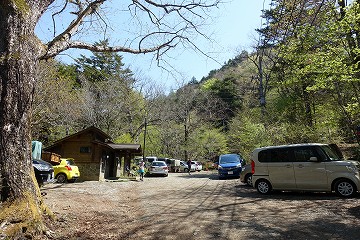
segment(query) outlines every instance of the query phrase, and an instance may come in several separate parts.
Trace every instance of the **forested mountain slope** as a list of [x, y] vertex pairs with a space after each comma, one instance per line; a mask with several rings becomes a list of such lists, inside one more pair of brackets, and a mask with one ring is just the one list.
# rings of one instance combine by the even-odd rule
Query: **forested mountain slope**
[[[340, 144], [352, 144], [355, 150], [352, 154], [359, 155], [360, 131], [360, 109], [359, 36], [360, 26], [356, 20], [360, 13], [360, 7], [356, 0], [347, 9], [343, 2], [327, 1], [290, 1], [278, 0], [273, 2], [272, 8], [263, 12], [263, 16], [266, 23], [259, 31], [259, 40], [251, 51], [244, 51], [228, 61], [219, 69], [214, 70], [200, 80], [192, 79], [188, 84], [169, 94], [134, 77], [130, 69], [124, 68], [121, 56], [113, 53], [96, 53], [91, 57], [80, 57], [74, 65], [64, 65], [60, 63], [45, 64], [38, 84], [36, 106], [33, 115], [33, 136], [48, 143], [92, 124], [113, 136], [116, 142], [130, 142], [143, 143], [145, 126], [147, 131], [145, 155], [153, 155], [184, 159], [213, 160], [219, 153], [230, 152], [240, 152], [248, 159], [251, 151], [256, 147], [270, 145], [309, 142], [332, 142]], [[59, 90], [56, 94], [52, 91], [52, 84], [56, 84]]]

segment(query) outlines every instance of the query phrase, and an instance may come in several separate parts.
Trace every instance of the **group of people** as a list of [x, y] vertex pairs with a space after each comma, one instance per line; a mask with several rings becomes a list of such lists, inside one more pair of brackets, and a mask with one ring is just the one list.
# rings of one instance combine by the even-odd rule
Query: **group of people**
[[[140, 176], [140, 180], [143, 181], [145, 169], [145, 164], [143, 160], [139, 162], [139, 167], [138, 172]], [[126, 171], [128, 176], [135, 176], [135, 172], [131, 171], [129, 167], [130, 166], [126, 166], [125, 172]]]

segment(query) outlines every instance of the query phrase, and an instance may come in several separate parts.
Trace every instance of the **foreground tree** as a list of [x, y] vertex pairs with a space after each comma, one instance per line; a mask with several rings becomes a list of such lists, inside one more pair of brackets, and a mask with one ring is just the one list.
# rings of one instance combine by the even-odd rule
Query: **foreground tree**
[[[107, 28], [109, 24], [105, 22], [101, 13], [102, 7], [107, 7], [108, 1], [104, 0], [82, 1], [65, 0], [57, 2], [52, 15], [53, 19], [60, 14], [73, 14], [62, 19], [73, 19], [58, 35], [54, 26], [54, 38], [46, 44], [41, 42], [33, 32], [40, 18], [55, 0], [2, 0], [0, 4], [0, 81], [0, 126], [1, 130], [0, 139], [0, 184], [1, 197], [0, 226], [1, 236], [7, 238], [18, 239], [42, 233], [45, 228], [43, 222], [44, 211], [45, 211], [34, 176], [31, 163], [31, 134], [30, 129], [33, 95], [37, 67], [41, 59], [49, 59], [70, 48], [77, 48], [90, 50], [96, 52], [125, 52], [134, 54], [147, 53], [154, 53], [157, 60], [161, 60], [169, 50], [178, 45], [196, 47], [190, 40], [190, 36], [194, 33], [200, 33], [197, 26], [206, 20], [207, 9], [218, 5], [218, 0], [212, 2], [199, 0], [195, 1], [182, 1], [178, 4], [173, 1], [157, 1], [141, 0], [127, 1], [127, 13], [133, 16], [135, 23], [145, 24], [147, 28], [140, 28], [137, 36], [124, 40], [122, 46], [100, 46], [85, 42], [81, 42], [77, 34], [80, 29], [87, 30], [94, 26]], [[149, 20], [143, 23], [140, 13]], [[93, 23], [98, 20], [98, 25]], [[60, 6], [57, 10], [56, 6]]]

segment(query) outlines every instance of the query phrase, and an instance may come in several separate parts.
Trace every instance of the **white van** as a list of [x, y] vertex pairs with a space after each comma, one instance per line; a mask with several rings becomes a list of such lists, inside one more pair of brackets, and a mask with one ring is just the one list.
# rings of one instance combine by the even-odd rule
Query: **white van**
[[145, 167], [148, 168], [150, 167], [152, 162], [154, 161], [158, 161], [158, 157], [154, 156], [147, 156], [149, 157], [145, 157]]
[[343, 197], [352, 197], [360, 188], [360, 178], [359, 174], [360, 168], [360, 163], [356, 161], [344, 160], [327, 144], [310, 143], [312, 144], [298, 144], [278, 146], [273, 146], [255, 149], [252, 153], [251, 162], [253, 176], [252, 181], [253, 186], [262, 194], [266, 194], [273, 190], [330, 192], [334, 191], [339, 195]]
[[149, 156], [145, 158], [145, 161], [149, 163], [152, 163], [154, 161], [158, 161], [158, 157], [154, 156]]

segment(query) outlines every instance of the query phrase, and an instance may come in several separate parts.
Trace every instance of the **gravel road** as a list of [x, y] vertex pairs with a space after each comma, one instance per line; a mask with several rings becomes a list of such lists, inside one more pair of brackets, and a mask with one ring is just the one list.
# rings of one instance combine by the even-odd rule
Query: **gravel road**
[[186, 173], [172, 173], [167, 177], [145, 177], [144, 181], [114, 182], [98, 182], [92, 181], [69, 184], [51, 184], [42, 188], [45, 202], [55, 215], [57, 219], [50, 226], [54, 239], [210, 239], [340, 239], [360, 239], [360, 196], [349, 199], [338, 198], [335, 194], [323, 193], [301, 193], [277, 192], [270, 195], [260, 195], [256, 190], [245, 185], [237, 179], [218, 180], [216, 172], [201, 171], [190, 175]]

